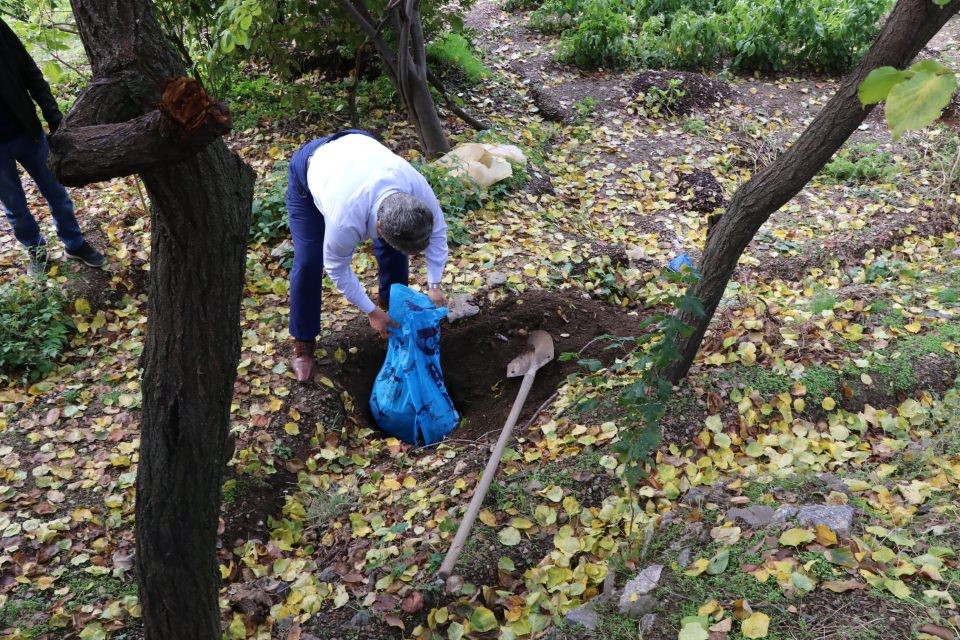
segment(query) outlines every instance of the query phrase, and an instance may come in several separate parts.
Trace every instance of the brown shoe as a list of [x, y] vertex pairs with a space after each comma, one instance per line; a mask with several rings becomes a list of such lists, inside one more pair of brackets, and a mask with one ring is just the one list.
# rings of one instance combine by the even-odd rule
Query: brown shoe
[[299, 382], [306, 382], [312, 379], [314, 373], [315, 361], [313, 356], [315, 348], [315, 340], [303, 341], [296, 340], [294, 346], [294, 355], [292, 359], [291, 365], [296, 377]]

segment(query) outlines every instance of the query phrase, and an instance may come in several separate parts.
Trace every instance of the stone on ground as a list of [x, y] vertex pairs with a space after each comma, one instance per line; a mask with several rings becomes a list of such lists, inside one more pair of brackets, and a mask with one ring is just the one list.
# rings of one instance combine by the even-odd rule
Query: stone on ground
[[480, 310], [478, 306], [472, 304], [473, 300], [469, 294], [464, 294], [456, 298], [447, 305], [448, 311], [447, 319], [452, 322], [465, 318], [473, 316], [478, 314]]
[[773, 521], [776, 511], [771, 507], [764, 505], [755, 505], [750, 507], [740, 508], [733, 508], [727, 511], [726, 519], [730, 521], [740, 520], [752, 527], [757, 528], [761, 528], [767, 526]]
[[849, 535], [851, 529], [854, 512], [853, 508], [847, 505], [806, 505], [800, 507], [797, 518], [801, 525], [808, 526], [825, 525], [842, 537]]
[[564, 619], [567, 624], [574, 625], [579, 625], [588, 630], [593, 631], [597, 629], [599, 625], [599, 616], [592, 606], [592, 603], [586, 603], [569, 611], [566, 615]]
[[658, 604], [657, 600], [648, 594], [657, 587], [664, 565], [651, 565], [642, 570], [637, 576], [626, 584], [620, 598], [619, 605], [619, 613], [635, 619], [640, 619], [645, 615], [653, 612]]

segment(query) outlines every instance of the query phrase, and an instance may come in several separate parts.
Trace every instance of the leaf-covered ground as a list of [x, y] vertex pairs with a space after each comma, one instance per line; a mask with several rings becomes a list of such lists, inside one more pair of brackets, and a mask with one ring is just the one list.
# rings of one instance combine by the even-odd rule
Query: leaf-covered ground
[[[954, 184], [958, 135], [949, 121], [891, 145], [880, 113], [874, 114], [835, 163], [766, 224], [743, 259], [690, 376], [671, 401], [666, 439], [642, 485], [624, 497], [609, 448], [627, 424], [611, 401], [623, 379], [607, 378], [605, 388], [547, 387], [529, 405], [452, 581], [440, 585], [435, 575], [518, 384], [498, 373], [533, 325], [545, 325], [568, 352], [596, 353], [607, 365], [623, 353], [592, 339], [605, 332], [629, 335], [663, 285], [658, 273], [679, 251], [698, 257], [713, 209], [808, 123], [836, 86], [832, 78], [726, 78], [730, 91], [700, 99], [687, 116], [658, 113], [635, 92], [637, 74], [580, 73], [551, 62], [551, 42], [526, 31], [523, 18], [483, 1], [469, 16], [494, 77], [463, 94], [468, 105], [495, 124], [491, 138], [519, 144], [531, 158], [527, 185], [470, 213], [464, 227], [470, 241], [454, 248], [445, 280], [450, 294], [474, 293], [482, 314], [448, 329], [444, 353], [462, 350], [464, 360], [443, 361], [465, 403], [466, 426], [437, 448], [413, 449], [372, 429], [361, 390], [382, 349], [357, 313], [330, 291], [324, 300], [323, 375], [318, 385], [298, 385], [287, 367], [287, 243], [250, 246], [243, 314], [243, 346], [231, 422], [239, 442], [225, 481], [220, 557], [226, 638], [582, 638], [592, 634], [563, 623], [565, 613], [599, 595], [609, 574], [618, 587], [649, 565], [665, 566], [655, 590], [657, 621], [643, 638], [866, 638], [956, 637], [960, 594], [960, 393], [954, 385], [960, 341], [960, 257]], [[107, 248], [110, 268], [96, 273], [59, 262], [48, 285], [69, 292], [76, 331], [57, 371], [42, 380], [0, 388], [0, 638], [138, 638], [141, 634], [132, 556], [133, 491], [139, 440], [139, 365], [146, 313], [150, 227], [136, 183], [130, 178], [72, 192], [92, 241]], [[347, 124], [338, 114], [309, 123], [268, 117], [228, 140], [260, 174], [261, 196], [301, 141]], [[728, 515], [731, 508], [818, 504], [853, 507], [855, 515], [848, 534], [813, 525], [753, 526]], [[414, 160], [411, 131], [383, 105], [370, 104], [363, 116], [396, 149]], [[637, 623], [602, 603], [596, 638], [638, 638]], [[24, 256], [6, 232], [0, 236], [0, 283], [23, 274]], [[373, 255], [363, 251], [355, 264], [364, 282], [374, 285]], [[574, 370], [557, 362], [544, 375], [556, 384]], [[477, 137], [451, 119], [457, 142]], [[950, 31], [933, 42], [932, 56], [952, 42]], [[485, 348], [489, 367], [465, 359]], [[574, 407], [590, 396], [600, 401], [588, 412]], [[493, 272], [507, 274], [505, 286], [487, 284]]]

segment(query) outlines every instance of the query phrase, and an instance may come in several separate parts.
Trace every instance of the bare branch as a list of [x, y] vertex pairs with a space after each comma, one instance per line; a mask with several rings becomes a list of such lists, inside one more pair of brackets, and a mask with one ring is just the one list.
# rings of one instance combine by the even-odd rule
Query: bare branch
[[433, 72], [428, 69], [427, 74], [428, 79], [431, 84], [441, 95], [444, 99], [446, 106], [455, 114], [476, 130], [486, 130], [490, 128], [490, 124], [475, 117], [455, 102], [449, 94], [439, 78]]

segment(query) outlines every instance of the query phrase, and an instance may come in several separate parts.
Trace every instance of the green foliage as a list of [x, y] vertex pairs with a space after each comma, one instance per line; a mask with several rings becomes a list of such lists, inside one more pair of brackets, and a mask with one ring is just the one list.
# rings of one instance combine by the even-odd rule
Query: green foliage
[[581, 124], [594, 114], [598, 101], [590, 96], [587, 96], [573, 105], [576, 112], [576, 120], [578, 124]]
[[854, 185], [866, 183], [888, 182], [894, 180], [899, 172], [892, 154], [886, 151], [879, 151], [876, 143], [856, 145], [849, 149], [841, 150], [821, 171], [821, 180], [826, 183]]
[[470, 42], [460, 33], [448, 32], [438, 39], [430, 43], [427, 47], [428, 59], [438, 63], [448, 68], [452, 67], [459, 68], [470, 82], [476, 84], [490, 77], [490, 72], [477, 57], [471, 46]]
[[558, 55], [559, 59], [585, 67], [607, 67], [618, 68], [631, 66], [637, 61], [636, 39], [632, 37], [633, 25], [629, 17], [623, 14], [620, 0], [590, 0], [583, 5], [576, 27], [565, 32], [561, 39]]
[[537, 9], [543, 4], [543, 0], [507, 0], [504, 4], [504, 10], [512, 12], [515, 11], [525, 11]]
[[[274, 2], [270, 0], [225, 0], [207, 5], [202, 3], [177, 3], [169, 0], [173, 23], [178, 18], [205, 24], [198, 31], [202, 34], [193, 45], [203, 51], [203, 59], [197, 63], [214, 77], [222, 66], [256, 59], [268, 62], [272, 71], [286, 79], [299, 74], [306, 59], [318, 52], [341, 50], [352, 56], [366, 41], [367, 36], [336, 3], [307, 0], [289, 0], [285, 2]], [[429, 0], [419, 5], [424, 34], [463, 31], [463, 14], [473, 5], [471, 1], [460, 3], [453, 9], [435, 0]], [[365, 4], [375, 21], [385, 14], [388, 1], [378, 0]], [[201, 5], [192, 11], [178, 5]], [[388, 28], [383, 34], [389, 39], [394, 37]]]
[[724, 66], [739, 70], [771, 70], [794, 69], [842, 70], [854, 65], [879, 31], [879, 21], [891, 4], [890, 0], [698, 0], [691, 2], [672, 0], [548, 0], [531, 15], [530, 26], [543, 31], [561, 33], [560, 58], [586, 67], [627, 67], [631, 66], [708, 69]]
[[684, 133], [687, 133], [692, 135], [701, 136], [705, 135], [707, 130], [706, 122], [702, 119], [698, 117], [687, 117], [682, 124], [682, 129]]
[[36, 282], [21, 278], [0, 286], [0, 379], [20, 374], [23, 379], [34, 380], [54, 370], [56, 363], [68, 341], [69, 335], [74, 326], [67, 309], [68, 300], [59, 288], [47, 286], [46, 281]]
[[270, 243], [289, 235], [285, 199], [287, 184], [287, 173], [288, 161], [277, 162], [271, 175], [258, 183], [257, 188], [259, 193], [255, 196], [252, 207], [252, 218], [250, 231], [252, 243]]
[[673, 116], [685, 95], [682, 78], [669, 78], [666, 87], [650, 86], [643, 95], [637, 110], [643, 115], [649, 117], [660, 115]]
[[[701, 303], [691, 292], [691, 286], [699, 276], [696, 271], [685, 269], [682, 273], [667, 272], [664, 276], [668, 283], [658, 300], [654, 301], [657, 310], [638, 325], [641, 330], [650, 329], [634, 340], [634, 350], [607, 371], [600, 371], [600, 363], [596, 360], [582, 360], [578, 362], [592, 373], [583, 380], [588, 385], [601, 386], [604, 381], [609, 380], [611, 373], [631, 371], [633, 381], [621, 391], [618, 400], [626, 415], [621, 424], [637, 424], [633, 428], [621, 430], [612, 451], [623, 466], [623, 479], [628, 488], [635, 486], [645, 474], [644, 466], [661, 441], [660, 421], [664, 416], [673, 391], [673, 383], [664, 375], [669, 366], [681, 358], [678, 341], [692, 332], [693, 327], [685, 323], [681, 314], [701, 318], [705, 313]], [[579, 354], [565, 353], [560, 356], [561, 361], [577, 359]]]
[[523, 166], [512, 163], [513, 172], [512, 176], [493, 185], [486, 189], [482, 189], [466, 176], [457, 176], [451, 175], [448, 168], [425, 162], [414, 162], [414, 166], [428, 181], [442, 208], [448, 228], [448, 239], [451, 244], [458, 245], [469, 244], [471, 240], [467, 222], [469, 214], [503, 198], [523, 187], [530, 178]]
[[810, 310], [812, 314], [817, 315], [821, 314], [822, 312], [834, 309], [837, 303], [836, 297], [832, 294], [821, 290], [816, 293], [810, 303]]
[[954, 72], [936, 60], [921, 60], [903, 71], [888, 66], [874, 69], [861, 84], [858, 91], [861, 102], [865, 105], [886, 101], [885, 115], [895, 141], [906, 131], [923, 128], [938, 118], [958, 85]]

